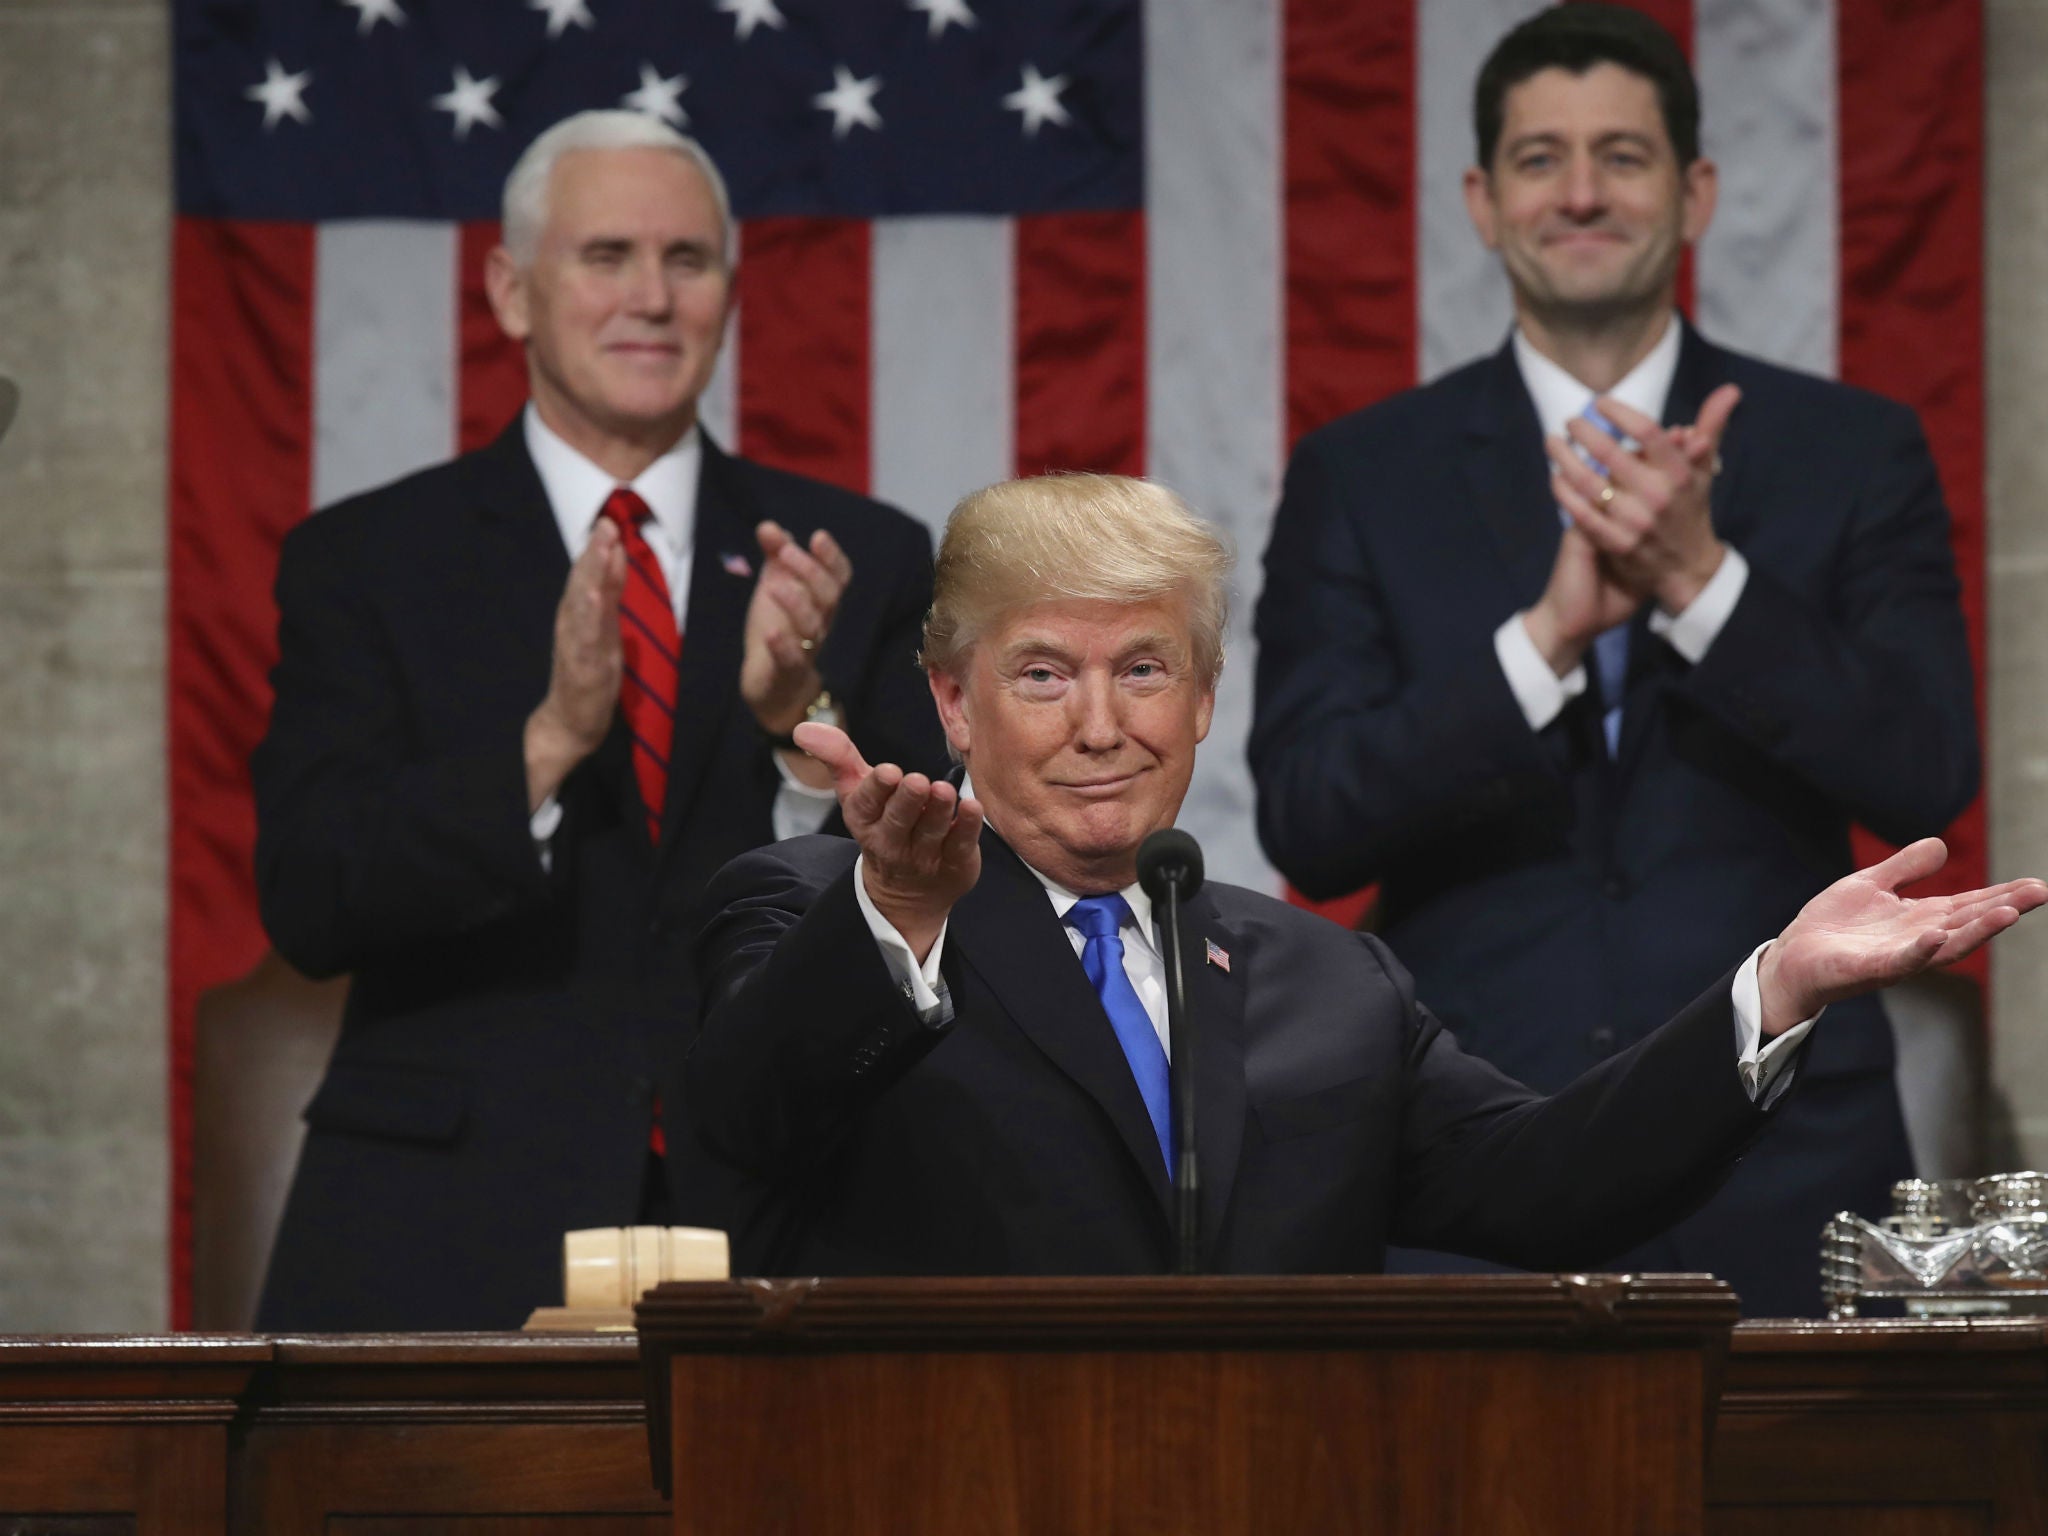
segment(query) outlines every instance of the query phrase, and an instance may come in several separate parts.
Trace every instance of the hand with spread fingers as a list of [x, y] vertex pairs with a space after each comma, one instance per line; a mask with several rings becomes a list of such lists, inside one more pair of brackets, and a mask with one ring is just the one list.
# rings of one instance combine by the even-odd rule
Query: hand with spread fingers
[[1595, 547], [1612, 578], [1642, 599], [1653, 600], [1668, 613], [1682, 613], [1719, 568], [1725, 549], [1712, 527], [1710, 497], [1719, 443], [1741, 395], [1736, 385], [1724, 385], [1710, 394], [1693, 426], [1668, 428], [1608, 396], [1596, 401], [1600, 412], [1638, 445], [1633, 450], [1584, 418], [1567, 423], [1569, 439], [1553, 437], [1545, 445], [1552, 463], [1552, 487], [1558, 502]]
[[774, 521], [762, 521], [755, 530], [762, 555], [762, 570], [745, 618], [740, 693], [764, 730], [775, 737], [789, 734], [824, 687], [816, 663], [840, 601], [853, 575], [851, 562], [832, 536], [822, 529], [812, 535], [807, 549]]
[[1930, 837], [1914, 842], [1882, 862], [1840, 879], [1810, 900], [1762, 956], [1758, 968], [1765, 1037], [1775, 1036], [1832, 1003], [1887, 986], [1927, 969], [1952, 965], [2048, 900], [2048, 883], [2029, 877], [1963, 893], [1914, 899], [1898, 895], [1899, 888], [1934, 875], [1946, 862], [1948, 850], [1940, 839]]
[[618, 610], [625, 584], [626, 555], [616, 524], [600, 518], [585, 549], [572, 566], [555, 617], [549, 691], [525, 722], [524, 741], [530, 811], [538, 809], [580, 761], [597, 749], [611, 727], [624, 672]]
[[812, 721], [796, 728], [797, 743], [829, 769], [847, 829], [863, 851], [862, 875], [869, 898], [922, 961], [937, 940], [952, 906], [978, 882], [981, 866], [979, 838], [984, 816], [980, 802], [960, 795], [952, 784], [886, 763], [871, 768], [843, 730]]

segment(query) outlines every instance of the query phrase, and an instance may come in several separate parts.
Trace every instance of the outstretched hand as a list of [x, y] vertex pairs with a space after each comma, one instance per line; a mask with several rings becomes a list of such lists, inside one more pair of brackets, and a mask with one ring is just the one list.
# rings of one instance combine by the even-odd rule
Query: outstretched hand
[[960, 795], [952, 784], [886, 763], [870, 768], [844, 730], [810, 721], [795, 728], [796, 743], [830, 770], [845, 824], [864, 854], [863, 878], [869, 898], [922, 962], [940, 933], [952, 906], [976, 884], [981, 868], [979, 837], [984, 817], [980, 802]]
[[1914, 899], [1900, 896], [1897, 888], [1930, 877], [1946, 863], [1947, 849], [1938, 837], [1917, 841], [1876, 865], [1842, 878], [1814, 897], [1764, 953], [1758, 967], [1765, 1037], [1774, 1037], [1829, 1004], [1890, 985], [1929, 968], [1953, 964], [2048, 900], [2048, 883], [2029, 877], [1959, 894]]

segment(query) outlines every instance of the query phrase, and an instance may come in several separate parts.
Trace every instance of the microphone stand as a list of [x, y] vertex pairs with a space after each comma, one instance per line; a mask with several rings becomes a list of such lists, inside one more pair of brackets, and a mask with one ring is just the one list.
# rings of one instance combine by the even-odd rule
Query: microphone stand
[[1173, 1224], [1175, 1239], [1175, 1274], [1192, 1275], [1199, 1272], [1199, 1176], [1195, 1131], [1196, 1098], [1190, 1022], [1185, 998], [1182, 941], [1179, 914], [1182, 871], [1174, 870], [1164, 881], [1160, 929], [1166, 979], [1174, 1151], [1173, 1186]]

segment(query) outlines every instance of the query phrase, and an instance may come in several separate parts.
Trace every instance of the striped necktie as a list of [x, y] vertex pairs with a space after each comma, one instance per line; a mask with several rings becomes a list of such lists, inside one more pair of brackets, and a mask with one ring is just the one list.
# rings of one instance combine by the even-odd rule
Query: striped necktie
[[624, 666], [619, 705], [631, 734], [633, 767], [646, 812], [649, 841], [659, 844], [673, 733], [681, 640], [668, 587], [642, 526], [653, 514], [636, 492], [621, 486], [608, 496], [600, 514], [619, 527], [629, 567], [619, 608]]

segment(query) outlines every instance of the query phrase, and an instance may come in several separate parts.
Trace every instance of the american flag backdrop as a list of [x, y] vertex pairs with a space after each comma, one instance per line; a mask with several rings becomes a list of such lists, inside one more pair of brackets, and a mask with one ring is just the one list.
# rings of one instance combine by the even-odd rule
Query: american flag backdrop
[[[169, 708], [174, 1319], [187, 1316], [190, 1021], [200, 992], [246, 972], [266, 947], [255, 914], [247, 760], [267, 717], [277, 542], [309, 509], [488, 440], [523, 400], [523, 363], [493, 324], [480, 283], [504, 173], [535, 132], [574, 109], [621, 104], [661, 116], [701, 139], [728, 175], [741, 221], [738, 313], [703, 416], [713, 436], [744, 454], [873, 493], [937, 524], [961, 492], [1015, 473], [1084, 466], [1157, 476], [1230, 531], [1244, 559], [1233, 636], [1241, 651], [1286, 447], [1306, 429], [1499, 345], [1510, 316], [1500, 273], [1469, 230], [1457, 183], [1472, 154], [1469, 91], [1481, 57], [1529, 0], [176, 0]], [[1923, 412], [1948, 490], [1973, 635], [1982, 634], [1982, 45], [1979, 0], [1645, 0], [1692, 49], [1723, 189], [1719, 213], [1685, 278], [1691, 313], [1720, 342], [1891, 393]], [[1239, 654], [1185, 816], [1219, 878], [1273, 883], [1255, 844], [1244, 754], [1251, 670]], [[1984, 870], [1980, 806], [1958, 828], [1956, 878], [1975, 884]]]

